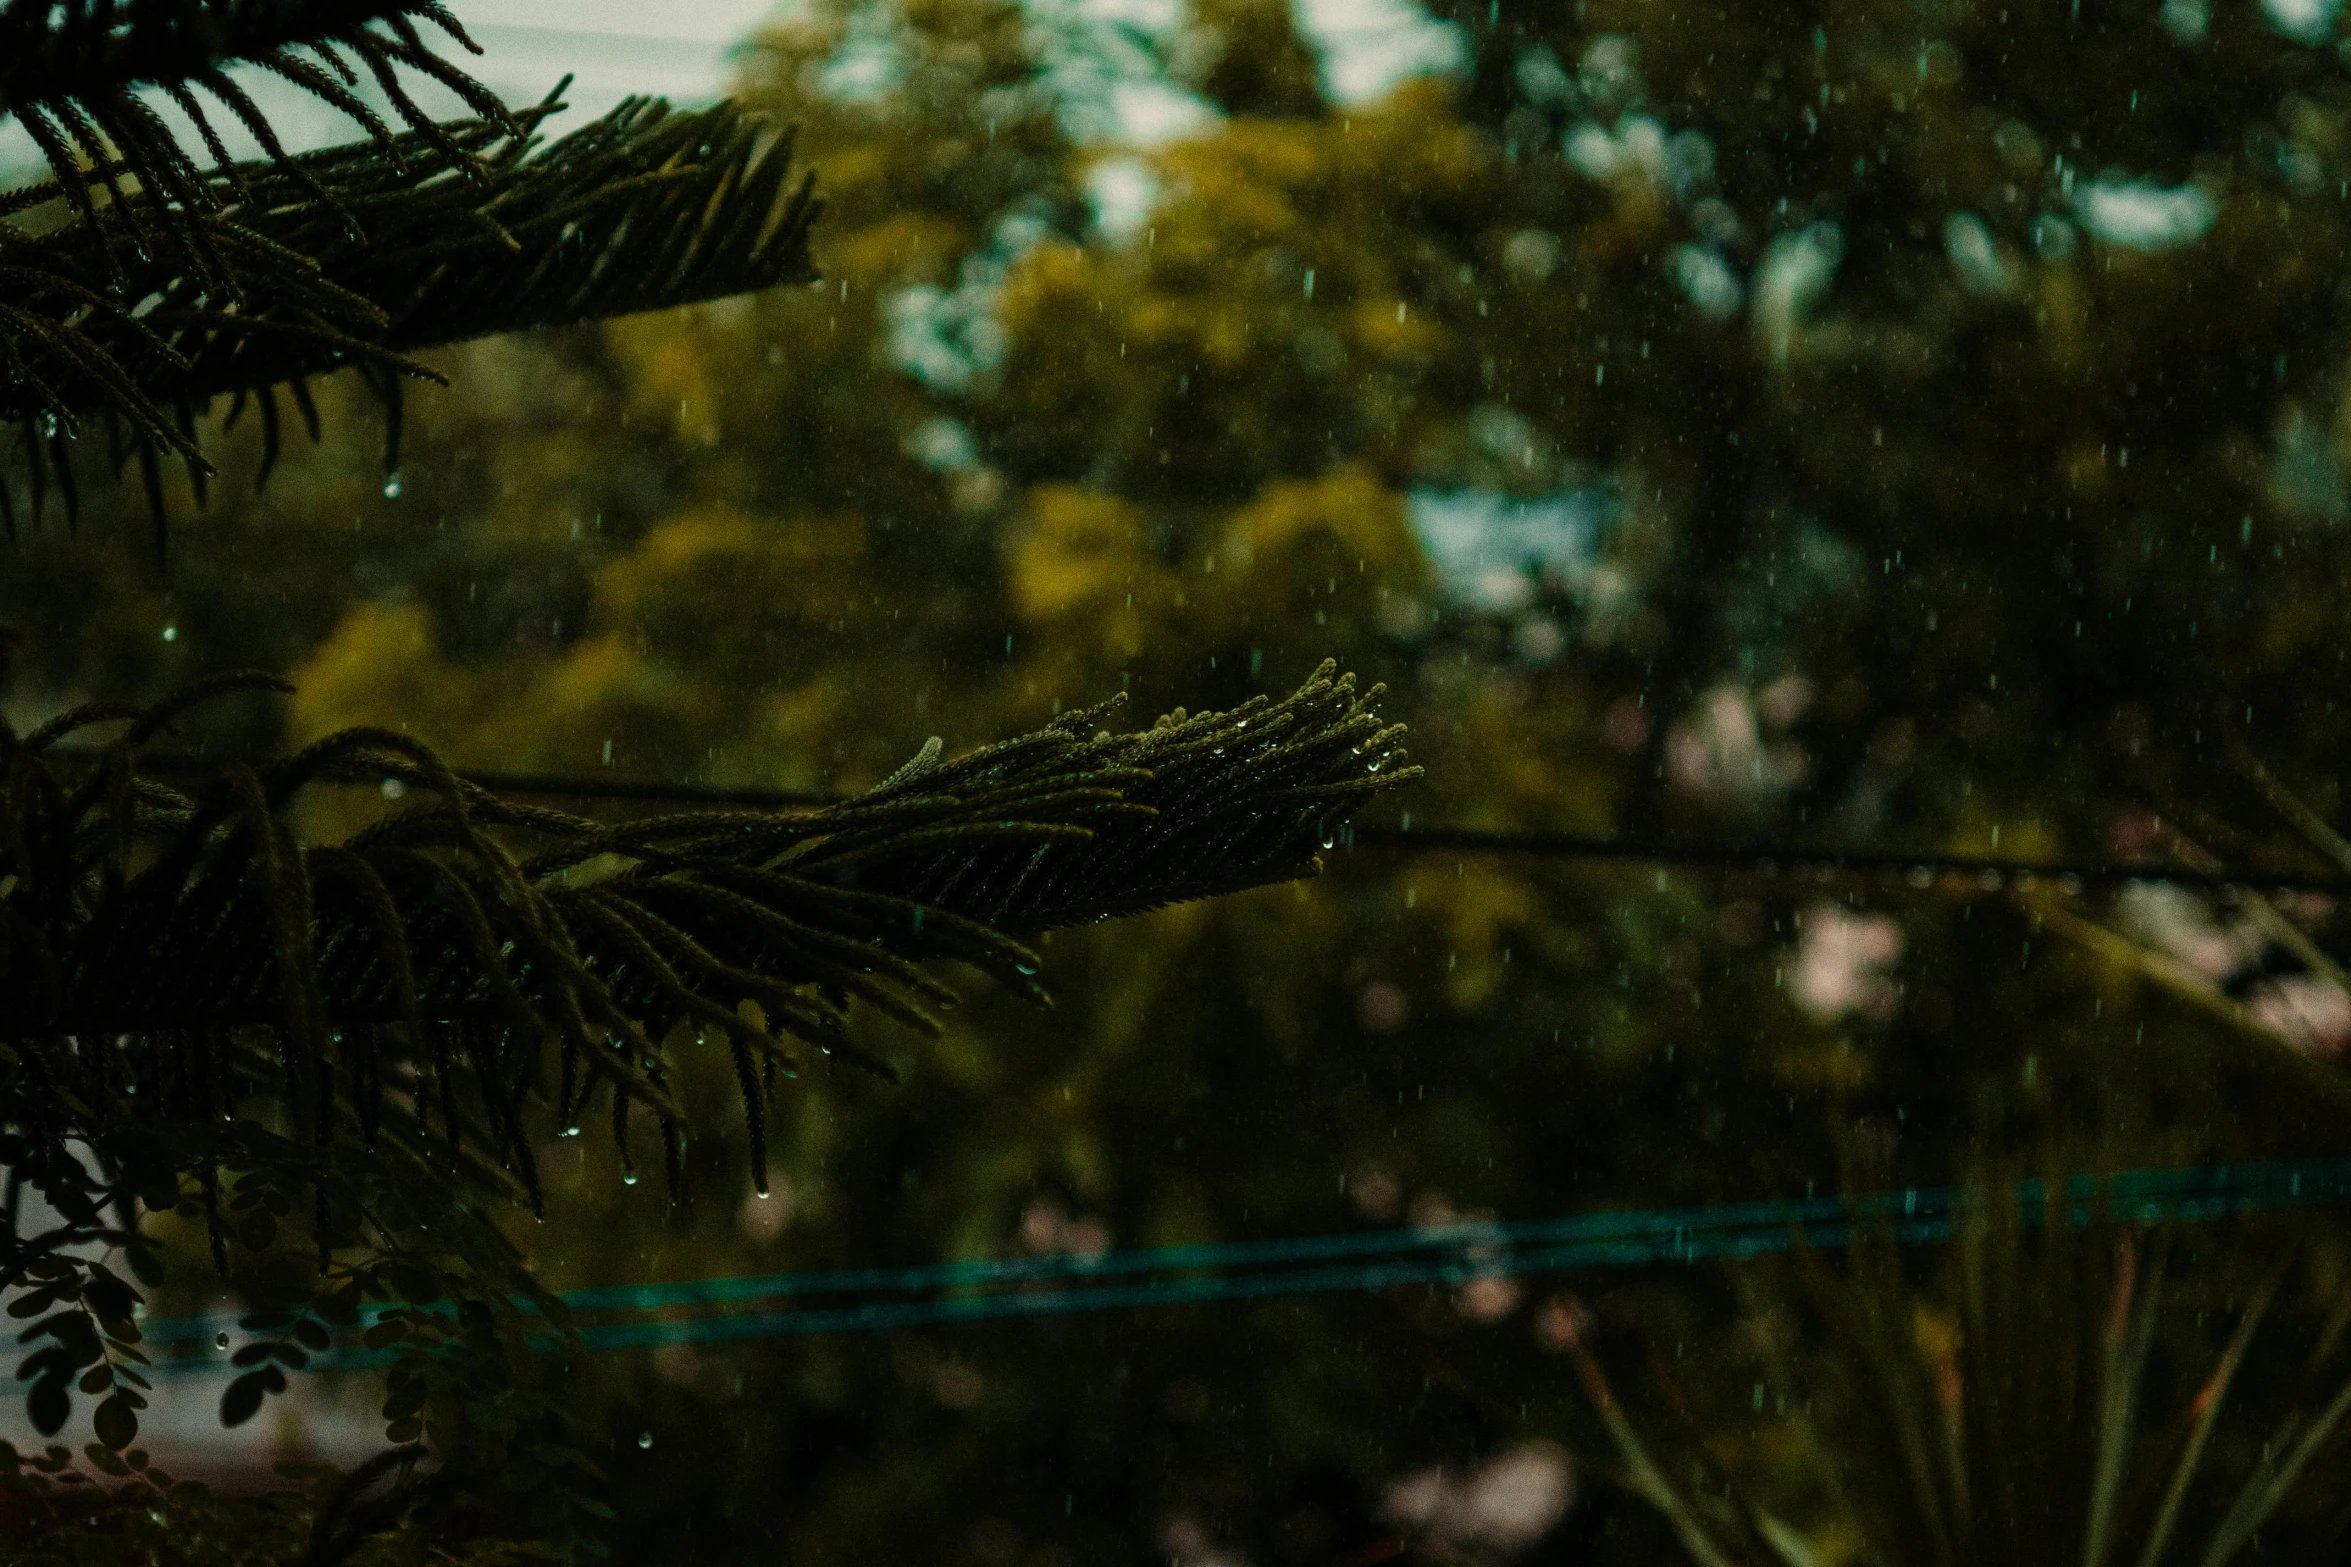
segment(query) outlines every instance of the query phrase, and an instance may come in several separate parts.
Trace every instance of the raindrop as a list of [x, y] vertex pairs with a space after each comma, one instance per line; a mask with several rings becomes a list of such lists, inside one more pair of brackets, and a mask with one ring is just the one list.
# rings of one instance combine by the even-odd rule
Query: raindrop
[[1014, 966], [1017, 972], [1025, 976], [1034, 976], [1038, 971], [1037, 967], [1017, 962]]
[[645, 1431], [640, 1433], [636, 1444], [641, 1450], [650, 1448], [653, 1443], [653, 1437], [651, 1431]]
[[561, 1135], [567, 1138], [578, 1137], [581, 1133], [581, 1127], [577, 1122], [565, 1126], [562, 1130]]
[[166, 624], [161, 631], [161, 640], [167, 643], [175, 642], [178, 635], [178, 628], [172, 624]]
[[217, 1332], [214, 1339], [215, 1347], [222, 1350], [227, 1350], [231, 1342], [230, 1335], [225, 1331]]
[[624, 1172], [622, 1179], [623, 1185], [632, 1186], [638, 1183], [639, 1177], [635, 1171]]
[[397, 499], [401, 497], [404, 487], [402, 475], [396, 471], [386, 476], [382, 486], [382, 494], [387, 499]]

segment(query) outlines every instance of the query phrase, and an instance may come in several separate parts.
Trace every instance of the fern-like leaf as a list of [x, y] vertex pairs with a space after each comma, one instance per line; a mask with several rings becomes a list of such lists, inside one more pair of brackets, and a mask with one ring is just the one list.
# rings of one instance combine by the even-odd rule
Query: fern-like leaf
[[[679, 113], [657, 100], [633, 100], [546, 148], [500, 121], [477, 120], [393, 138], [390, 151], [370, 142], [205, 175], [214, 204], [199, 220], [211, 246], [233, 260], [243, 298], [233, 303], [205, 272], [162, 250], [126, 267], [121, 290], [103, 294], [75, 281], [107, 268], [107, 226], [86, 219], [0, 251], [0, 365], [16, 372], [0, 395], [0, 420], [17, 426], [37, 484], [51, 478], [70, 494], [73, 437], [94, 423], [111, 431], [115, 458], [177, 456], [201, 474], [195, 422], [224, 395], [234, 416], [258, 403], [265, 435], [264, 472], [276, 461], [284, 395], [313, 423], [305, 383], [341, 368], [358, 368], [386, 403], [396, 444], [402, 379], [434, 374], [412, 356], [430, 347], [527, 328], [653, 310], [810, 278], [807, 239], [816, 208], [806, 178], [792, 175], [789, 139], [732, 104]], [[518, 116], [527, 127], [557, 106], [553, 99]]]
[[[322, 1149], [396, 1125], [458, 1153], [483, 1145], [536, 1202], [535, 1128], [550, 1117], [568, 1126], [602, 1095], [624, 1140], [631, 1109], [646, 1109], [674, 1148], [681, 1115], [669, 1092], [674, 1051], [699, 1043], [728, 1051], [757, 1129], [767, 1084], [799, 1045], [875, 1067], [849, 1041], [848, 1009], [859, 1001], [922, 1031], [950, 992], [927, 965], [955, 959], [1039, 1000], [1038, 959], [1019, 936], [1313, 873], [1334, 825], [1369, 796], [1418, 776], [1367, 694], [1327, 665], [1292, 696], [1116, 735], [1101, 726], [1113, 703], [949, 763], [932, 748], [871, 794], [818, 810], [687, 812], [610, 825], [505, 800], [458, 777], [420, 743], [388, 730], [350, 729], [267, 766], [224, 765], [187, 793], [142, 774], [137, 751], [187, 702], [272, 679], [230, 676], [146, 713], [91, 708], [0, 745], [0, 1117], [54, 1138], [99, 1137], [126, 1121], [209, 1126], [259, 1094], [286, 1106]], [[299, 845], [284, 823], [290, 804], [315, 783], [396, 779], [405, 802], [339, 845]], [[129, 727], [91, 763], [56, 760], [56, 741], [128, 717]]]

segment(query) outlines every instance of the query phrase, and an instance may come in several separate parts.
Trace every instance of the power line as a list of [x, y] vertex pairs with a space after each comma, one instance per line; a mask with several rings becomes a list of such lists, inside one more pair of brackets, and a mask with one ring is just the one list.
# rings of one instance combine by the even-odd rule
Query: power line
[[[628, 1313], [642, 1320], [596, 1323], [582, 1329], [583, 1343], [595, 1351], [908, 1328], [1173, 1305], [1465, 1284], [1477, 1279], [1749, 1258], [1805, 1247], [1833, 1250], [1880, 1233], [1906, 1246], [1940, 1242], [2005, 1199], [2029, 1228], [2044, 1225], [2056, 1212], [2068, 1226], [2205, 1222], [2267, 1209], [2351, 1202], [2351, 1157], [2072, 1175], [2056, 1185], [2030, 1179], [2004, 1188], [1957, 1186], [1898, 1188], [1856, 1195], [1754, 1201], [1660, 1210], [1622, 1210], [1530, 1221], [1491, 1221], [1269, 1240], [885, 1268], [840, 1269], [573, 1290], [561, 1297], [574, 1313]], [[237, 1326], [231, 1315], [160, 1319], [143, 1324], [142, 1341], [152, 1346], [211, 1343]], [[848, 1303], [658, 1319], [651, 1313], [847, 1297]], [[389, 1358], [346, 1347], [313, 1364], [315, 1369], [362, 1370]], [[231, 1369], [225, 1356], [158, 1361], [157, 1372], [196, 1375]]]
[[1734, 844], [1603, 837], [1562, 833], [1495, 831], [1447, 827], [1397, 828], [1356, 826], [1340, 839], [1348, 847], [1426, 853], [1446, 851], [1613, 861], [1798, 875], [1824, 873], [1900, 875], [1923, 887], [1946, 878], [1972, 879], [1989, 888], [2046, 880], [2083, 885], [2167, 884], [2217, 890], [2351, 892], [2351, 877], [2272, 872], [2206, 872], [2182, 867], [1905, 853], [1772, 843]]
[[[1789, 876], [1899, 876], [1922, 888], [1949, 881], [1970, 881], [1988, 890], [2046, 880], [2073, 887], [2163, 884], [2215, 891], [2292, 892], [2351, 895], [2351, 876], [2270, 871], [2208, 871], [2176, 866], [1954, 855], [1771, 842], [1734, 843], [1442, 826], [1412, 826], [1352, 825], [1338, 830], [1330, 847], [1351, 851], [1420, 854], [1446, 853], [1609, 862]], [[458, 776], [495, 793], [553, 799], [764, 809], [820, 808], [856, 798], [838, 793], [682, 782], [605, 779], [546, 773], [460, 770]], [[185, 775], [201, 773], [212, 764], [193, 754], [142, 755], [141, 765], [157, 773]], [[331, 780], [363, 788], [376, 780], [369, 774]], [[58, 750], [66, 760], [95, 762], [95, 753]]]

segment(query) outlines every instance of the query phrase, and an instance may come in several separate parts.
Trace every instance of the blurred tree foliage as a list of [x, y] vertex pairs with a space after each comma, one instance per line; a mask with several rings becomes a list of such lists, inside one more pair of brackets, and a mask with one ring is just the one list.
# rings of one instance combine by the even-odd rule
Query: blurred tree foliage
[[[1336, 103], [1284, 4], [1204, 0], [1162, 63], [1217, 111], [1195, 134], [1131, 153], [1089, 139], [1069, 58], [1106, 42], [996, 0], [818, 1], [748, 54], [746, 92], [792, 122], [829, 200], [812, 288], [459, 351], [461, 396], [420, 399], [395, 481], [343, 436], [186, 524], [172, 574], [130, 590], [133, 521], [27, 537], [0, 586], [0, 616], [38, 630], [54, 702], [255, 662], [296, 676], [299, 732], [404, 723], [462, 764], [818, 790], [876, 782], [936, 731], [954, 749], [1124, 688], [1146, 709], [1284, 690], [1326, 651], [1395, 685], [1431, 782], [1395, 807], [1425, 822], [2111, 860], [2142, 855], [2312, 868], [2239, 765], [2251, 753], [2322, 816], [2340, 821], [2351, 330], [2351, 80], [2324, 7], [1854, 1], [1750, 10], [1640, 0], [1467, 0], [1461, 74]], [[2351, 1027], [2323, 961], [2330, 909], [2036, 887], [1887, 883], [1357, 852], [1320, 883], [1155, 915], [1140, 942], [1065, 933], [1049, 950], [1057, 1011], [977, 997], [919, 1057], [878, 1027], [909, 1082], [803, 1081], [771, 1129], [788, 1179], [763, 1203], [742, 1190], [739, 1150], [697, 1144], [685, 1203], [623, 1186], [587, 1139], [549, 1150], [554, 1216], [525, 1239], [557, 1285], [1323, 1231], [1355, 1224], [1744, 1196], [1829, 1183], [1857, 1141], [1890, 1181], [1939, 1180], [1974, 1150], [2063, 1138], [2113, 1164], [2342, 1152], [2351, 1138], [2333, 1054]], [[1501, 1551], [1408, 1527], [1390, 1504], [1399, 1478], [1551, 1435], [1593, 1460], [1609, 1451], [1532, 1311], [1510, 1292], [1280, 1303], [658, 1353], [623, 1365], [610, 1411], [629, 1560], [1334, 1562]], [[1590, 1483], [1531, 1559], [1663, 1560], [1670, 1528]], [[1651, 1277], [1595, 1308], [1686, 1315], [1693, 1336], [1771, 1315], [1750, 1290]], [[2220, 1248], [2200, 1290], [2248, 1299], [2259, 1264]], [[1098, 222], [1093, 193], [1123, 179], [1153, 193], [1132, 224]]]

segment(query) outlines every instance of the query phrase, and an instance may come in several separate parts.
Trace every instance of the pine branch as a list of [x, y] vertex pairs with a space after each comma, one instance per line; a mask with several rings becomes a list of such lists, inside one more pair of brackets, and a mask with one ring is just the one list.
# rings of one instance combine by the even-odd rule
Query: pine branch
[[[693, 812], [610, 826], [502, 799], [456, 777], [425, 747], [387, 730], [349, 730], [261, 769], [232, 763], [185, 795], [140, 773], [137, 753], [181, 707], [270, 678], [226, 677], [145, 713], [93, 708], [0, 743], [0, 1121], [64, 1139], [155, 1116], [207, 1126], [254, 1094], [280, 1102], [324, 1147], [393, 1122], [488, 1147], [536, 1202], [533, 1123], [550, 1114], [568, 1126], [602, 1094], [624, 1143], [632, 1105], [649, 1109], [673, 1152], [682, 1128], [666, 1084], [685, 1040], [726, 1049], [741, 1083], [757, 1166], [771, 1078], [794, 1069], [794, 1041], [866, 1065], [846, 1033], [855, 1000], [926, 1032], [949, 991], [923, 965], [955, 958], [1038, 1000], [1038, 957], [1012, 936], [1315, 873], [1318, 848], [1361, 800], [1418, 776], [1372, 703], [1328, 664], [1293, 696], [1116, 735], [1098, 728], [1108, 704], [949, 764], [931, 748], [866, 797], [811, 812]], [[291, 801], [315, 782], [396, 779], [414, 799], [339, 846], [300, 846], [284, 823]], [[92, 724], [131, 723], [88, 769], [53, 760], [54, 743]]]
[[168, 125], [138, 94], [159, 86], [190, 120], [215, 165], [230, 161], [198, 88], [250, 132], [281, 167], [293, 167], [264, 114], [221, 68], [234, 62], [257, 65], [353, 118], [387, 156], [399, 156], [392, 130], [358, 94], [362, 67], [412, 133], [453, 152], [444, 133], [410, 96], [399, 70], [428, 77], [458, 94], [476, 114], [516, 132], [496, 94], [434, 53], [416, 26], [420, 19], [469, 52], [481, 52], [438, 0], [8, 0], [0, 6], [0, 114], [14, 114], [44, 153], [60, 194], [101, 236], [108, 275], [120, 281], [139, 253], [161, 242], [233, 295], [236, 288], [200, 221], [221, 199]]
[[[362, 142], [289, 161], [245, 164], [204, 177], [214, 204], [200, 219], [209, 246], [232, 262], [243, 298], [232, 310], [203, 272], [160, 250], [127, 270], [121, 290], [102, 295], [72, 280], [104, 270], [107, 226], [85, 219], [39, 239], [0, 247], [0, 365], [16, 373], [0, 397], [0, 419], [17, 425], [36, 480], [71, 481], [69, 439], [95, 421], [110, 431], [116, 462], [136, 454], [154, 486], [157, 454], [178, 456], [201, 478], [195, 422], [223, 394], [262, 410], [265, 475], [277, 458], [280, 391], [303, 403], [305, 380], [349, 366], [362, 372], [388, 408], [395, 458], [402, 378], [433, 375], [412, 356], [430, 347], [532, 327], [663, 308], [808, 279], [808, 231], [816, 212], [808, 178], [791, 175], [790, 140], [732, 104], [680, 114], [658, 100], [635, 100], [545, 148], [501, 122], [477, 120], [395, 138], [391, 150]], [[554, 99], [514, 116], [526, 130], [557, 106]]]
[[920, 811], [928, 800], [973, 802], [1035, 790], [1066, 791], [1075, 812], [1079, 790], [1098, 789], [1109, 795], [1082, 838], [1027, 844], [929, 843], [905, 834], [856, 836], [795, 851], [795, 867], [831, 866], [846, 883], [949, 908], [1007, 930], [1039, 932], [1315, 874], [1337, 828], [1363, 800], [1418, 775], [1401, 750], [1403, 726], [1384, 726], [1373, 711], [1382, 689], [1362, 694], [1328, 662], [1304, 686], [1279, 704], [1261, 697], [1229, 712], [1187, 716], [1181, 708], [1139, 733], [1115, 735], [1098, 727], [1122, 702], [1064, 715], [1045, 730], [945, 766], [915, 764], [851, 812]]

